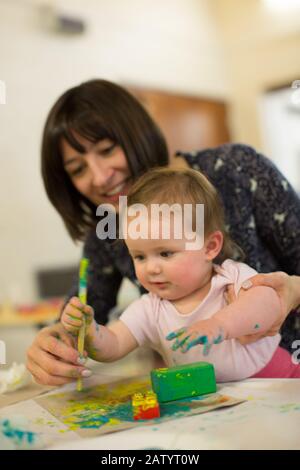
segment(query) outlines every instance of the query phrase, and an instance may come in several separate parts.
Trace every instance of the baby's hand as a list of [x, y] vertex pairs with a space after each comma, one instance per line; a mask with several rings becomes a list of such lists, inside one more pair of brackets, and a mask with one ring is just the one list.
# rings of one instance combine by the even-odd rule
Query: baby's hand
[[180, 329], [170, 333], [165, 339], [170, 340], [176, 339], [172, 347], [172, 350], [175, 351], [180, 348], [181, 352], [184, 353], [193, 347], [199, 344], [203, 344], [203, 353], [205, 356], [208, 355], [211, 348], [213, 344], [217, 344], [221, 342], [225, 339], [223, 331], [218, 320], [212, 317], [212, 318], [205, 320], [200, 321], [189, 327]]
[[65, 307], [62, 314], [61, 318], [61, 322], [67, 331], [73, 334], [78, 334], [79, 330], [83, 325], [83, 319], [85, 319], [86, 329], [92, 324], [94, 317], [94, 312], [91, 306], [81, 303], [78, 297], [72, 297]]

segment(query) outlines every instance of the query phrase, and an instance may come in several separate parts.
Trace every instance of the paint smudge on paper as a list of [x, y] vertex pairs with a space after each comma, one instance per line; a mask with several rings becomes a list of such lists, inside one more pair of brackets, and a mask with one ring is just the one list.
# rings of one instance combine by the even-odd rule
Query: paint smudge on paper
[[[55, 400], [63, 401], [64, 405], [60, 410], [59, 419], [72, 430], [85, 429], [98, 429], [105, 425], [112, 427], [116, 426], [124, 422], [133, 422], [131, 399], [132, 395], [137, 392], [144, 392], [149, 389], [150, 385], [148, 381], [143, 382], [122, 383], [112, 388], [108, 385], [99, 385], [85, 391], [85, 393], [77, 394], [78, 398], [73, 395], [67, 394], [61, 394], [55, 395]], [[57, 408], [48, 409], [53, 415], [57, 416]]]
[[134, 393], [144, 393], [152, 388], [148, 377], [125, 379], [114, 383], [98, 385], [89, 389], [84, 393], [68, 392], [37, 398], [36, 402], [45, 408], [71, 430], [84, 437], [98, 435], [147, 424], [153, 424], [183, 416], [202, 413], [219, 407], [237, 404], [242, 401], [224, 395], [214, 394], [187, 399], [164, 403], [160, 405], [161, 417], [149, 420], [134, 421], [131, 400]]
[[28, 430], [28, 425], [27, 420], [19, 417], [17, 417], [10, 419], [6, 419], [0, 420], [0, 449], [4, 450], [17, 449], [29, 449], [39, 447], [41, 443], [40, 440], [40, 436], [36, 433]]

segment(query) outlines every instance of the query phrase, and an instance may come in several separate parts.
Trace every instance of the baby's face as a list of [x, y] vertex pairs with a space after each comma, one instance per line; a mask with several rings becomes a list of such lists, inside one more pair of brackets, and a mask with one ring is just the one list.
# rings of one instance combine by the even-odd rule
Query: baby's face
[[[133, 236], [129, 229], [125, 242], [133, 259], [136, 273], [138, 280], [148, 291], [156, 294], [162, 298], [170, 300], [177, 300], [187, 296], [201, 287], [211, 268], [211, 260], [207, 259], [205, 247], [197, 250], [190, 250], [186, 249], [187, 243], [191, 241], [183, 236], [181, 239], [176, 239], [171, 227], [169, 239], [165, 239], [159, 229], [158, 235], [155, 239], [151, 238], [150, 228], [144, 232], [144, 238]], [[130, 223], [133, 219], [128, 217], [126, 222]]]

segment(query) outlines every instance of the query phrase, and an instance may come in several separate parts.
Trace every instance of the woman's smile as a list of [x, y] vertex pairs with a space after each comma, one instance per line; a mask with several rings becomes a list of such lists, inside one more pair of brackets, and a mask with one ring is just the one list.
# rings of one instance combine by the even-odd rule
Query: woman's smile
[[123, 195], [126, 195], [128, 191], [131, 184], [131, 178], [129, 177], [117, 184], [113, 186], [108, 190], [106, 192], [102, 192], [99, 196], [99, 200], [100, 198], [102, 202], [110, 202], [115, 203], [119, 201], [119, 197]]

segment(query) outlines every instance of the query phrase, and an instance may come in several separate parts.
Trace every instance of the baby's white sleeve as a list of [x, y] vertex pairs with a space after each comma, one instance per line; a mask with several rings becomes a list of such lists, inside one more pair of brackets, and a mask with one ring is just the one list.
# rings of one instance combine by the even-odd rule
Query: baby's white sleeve
[[251, 267], [244, 263], [238, 262], [229, 259], [224, 261], [221, 267], [225, 272], [227, 277], [230, 279], [234, 286], [235, 294], [238, 295], [242, 285], [246, 281], [258, 273]]
[[142, 297], [136, 300], [126, 308], [124, 312], [121, 314], [120, 319], [128, 328], [131, 332], [140, 346], [143, 345], [152, 345], [157, 343], [157, 333], [155, 325], [155, 315], [153, 302], [151, 296], [148, 294], [144, 294]]

